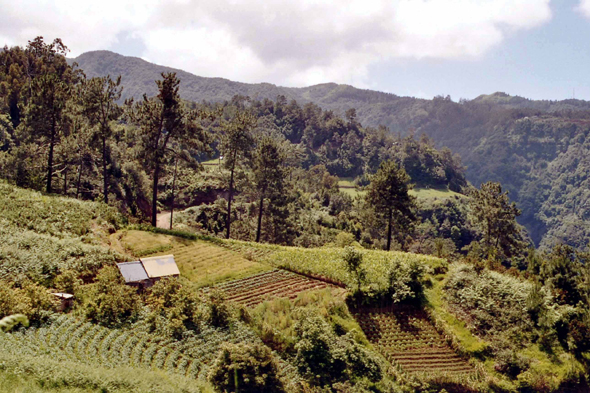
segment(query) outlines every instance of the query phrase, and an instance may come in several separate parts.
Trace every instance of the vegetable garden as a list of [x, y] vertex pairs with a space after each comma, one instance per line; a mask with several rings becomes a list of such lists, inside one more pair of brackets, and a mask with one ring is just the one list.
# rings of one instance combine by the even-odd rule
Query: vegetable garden
[[16, 355], [38, 356], [47, 355], [56, 360], [98, 365], [111, 368], [126, 366], [138, 368], [157, 369], [191, 378], [203, 378], [206, 374], [209, 366], [217, 354], [221, 344], [225, 342], [236, 343], [260, 343], [260, 339], [250, 330], [240, 323], [233, 324], [229, 330], [204, 326], [195, 334], [180, 341], [150, 334], [139, 329], [111, 329], [80, 320], [67, 315], [62, 315], [54, 320], [52, 324], [38, 328], [31, 328], [0, 335], [0, 352]]
[[297, 298], [298, 294], [304, 291], [336, 287], [328, 283], [318, 280], [311, 279], [297, 274], [282, 270], [273, 270], [243, 279], [227, 282], [217, 286], [226, 296], [227, 300], [240, 303], [248, 307], [252, 307], [257, 305], [268, 299], [277, 298], [286, 298], [293, 299]]
[[433, 326], [424, 310], [411, 306], [398, 306], [383, 308], [366, 308], [355, 311], [355, 317], [367, 337], [388, 360], [400, 365], [403, 370], [410, 373], [419, 373], [436, 371], [452, 374], [468, 374], [475, 371], [467, 362], [459, 357], [447, 344], [444, 339]]

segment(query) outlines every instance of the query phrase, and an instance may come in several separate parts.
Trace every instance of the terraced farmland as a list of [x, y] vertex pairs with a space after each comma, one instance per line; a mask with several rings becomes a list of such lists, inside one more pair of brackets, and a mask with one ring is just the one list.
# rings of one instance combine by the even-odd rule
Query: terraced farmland
[[446, 343], [444, 339], [436, 330], [428, 318], [424, 310], [409, 306], [396, 306], [387, 308], [364, 309], [354, 313], [355, 317], [368, 338], [382, 354], [395, 364], [399, 365], [405, 371], [410, 373], [433, 372], [444, 372], [450, 374], [468, 374], [475, 371], [467, 362], [459, 357]]
[[251, 331], [239, 324], [229, 329], [219, 329], [205, 326], [192, 339], [180, 341], [158, 337], [131, 330], [105, 328], [64, 315], [49, 326], [36, 329], [32, 327], [21, 332], [0, 335], [0, 352], [6, 352], [17, 355], [27, 355], [32, 356], [47, 355], [58, 361], [71, 361], [89, 364], [99, 364], [103, 367], [115, 368], [121, 366], [127, 366], [151, 369], [160, 369], [173, 374], [177, 374], [192, 378], [196, 378], [205, 374], [209, 365], [217, 354], [221, 343], [260, 342], [259, 338]]
[[180, 271], [181, 275], [200, 286], [213, 285], [224, 281], [246, 277], [262, 272], [270, 270], [268, 266], [246, 259], [239, 253], [226, 248], [217, 246], [207, 242], [188, 240], [173, 236], [133, 230], [124, 232], [119, 236], [121, 244], [135, 255], [144, 256], [152, 256], [173, 254]]
[[336, 288], [335, 286], [322, 281], [313, 279], [283, 270], [273, 270], [243, 279], [233, 281], [218, 285], [217, 288], [224, 292], [228, 300], [240, 303], [248, 307], [253, 307], [261, 303], [266, 299], [279, 298], [284, 298], [295, 299], [299, 293], [309, 290], [317, 290], [327, 288]]

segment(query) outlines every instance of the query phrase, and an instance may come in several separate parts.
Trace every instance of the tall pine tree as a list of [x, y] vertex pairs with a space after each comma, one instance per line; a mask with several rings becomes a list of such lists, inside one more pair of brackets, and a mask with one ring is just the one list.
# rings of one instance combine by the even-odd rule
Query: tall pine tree
[[412, 210], [415, 208], [415, 198], [408, 194], [410, 179], [403, 168], [399, 167], [394, 161], [388, 161], [382, 163], [375, 175], [371, 176], [371, 182], [368, 187], [368, 192], [366, 196], [366, 202], [375, 210], [376, 214], [385, 219], [387, 223], [387, 244], [386, 249], [389, 251], [391, 247], [392, 234], [394, 225], [397, 224], [398, 232], [402, 232], [416, 219]]

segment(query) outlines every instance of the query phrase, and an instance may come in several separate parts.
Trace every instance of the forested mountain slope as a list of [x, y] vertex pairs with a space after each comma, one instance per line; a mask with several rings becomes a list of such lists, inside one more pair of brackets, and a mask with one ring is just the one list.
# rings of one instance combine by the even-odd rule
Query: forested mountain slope
[[[500, 93], [480, 96], [470, 101], [453, 102], [449, 97], [436, 97], [431, 101], [360, 89], [345, 85], [325, 84], [302, 88], [288, 88], [267, 84], [245, 84], [218, 78], [203, 78], [176, 69], [181, 80], [181, 94], [184, 99], [198, 102], [231, 100], [236, 94], [261, 99], [267, 98], [273, 100], [280, 94], [288, 100], [294, 99], [301, 105], [311, 101], [342, 116], [347, 109], [355, 108], [358, 120], [365, 126], [386, 125], [393, 133], [405, 135], [411, 130], [429, 135], [439, 147], [445, 146], [460, 154], [467, 169], [467, 178], [476, 186], [485, 181], [500, 181], [523, 211], [520, 221], [526, 226], [537, 244], [549, 245], [558, 241], [565, 241], [577, 247], [585, 247], [590, 231], [587, 214], [590, 203], [588, 181], [590, 147], [587, 139], [590, 128], [590, 103], [582, 100], [536, 101]], [[153, 82], [161, 72], [172, 69], [149, 63], [141, 59], [128, 57], [105, 51], [86, 53], [75, 59], [88, 77], [106, 75], [122, 75], [123, 98], [156, 94], [156, 86]]]

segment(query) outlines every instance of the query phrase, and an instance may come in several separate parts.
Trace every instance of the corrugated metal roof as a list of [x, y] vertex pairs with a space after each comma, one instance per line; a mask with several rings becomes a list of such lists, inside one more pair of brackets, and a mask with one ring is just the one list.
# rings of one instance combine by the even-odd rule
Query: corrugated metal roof
[[70, 299], [74, 297], [74, 295], [73, 294], [63, 293], [51, 293], [54, 295], [59, 298], [66, 299]]
[[167, 255], [163, 256], [159, 256], [141, 259], [144, 268], [150, 278], [162, 277], [166, 276], [179, 275], [180, 273], [178, 268], [175, 262], [173, 255]]
[[149, 278], [147, 273], [143, 266], [141, 261], [136, 261], [132, 262], [118, 263], [117, 266], [124, 278], [126, 283], [132, 282], [136, 282], [149, 279]]

